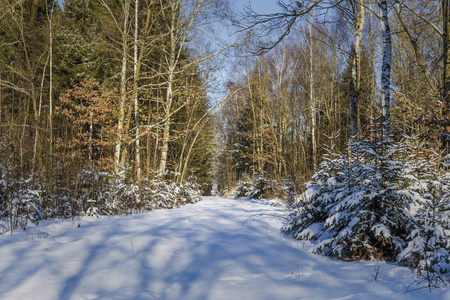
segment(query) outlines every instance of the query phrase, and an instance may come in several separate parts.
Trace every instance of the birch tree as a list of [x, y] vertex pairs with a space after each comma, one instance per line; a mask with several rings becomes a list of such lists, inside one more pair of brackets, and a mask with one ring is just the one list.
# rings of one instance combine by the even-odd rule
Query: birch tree
[[[169, 148], [169, 143], [171, 139], [171, 135], [170, 128], [173, 114], [189, 102], [189, 97], [185, 98], [175, 109], [174, 102], [174, 94], [177, 80], [177, 76], [186, 72], [191, 72], [196, 68], [200, 71], [200, 66], [230, 47], [230, 45], [221, 47], [215, 52], [207, 52], [200, 53], [198, 49], [190, 49], [192, 54], [185, 63], [181, 64], [181, 60], [185, 54], [191, 40], [195, 35], [220, 19], [220, 2], [209, 0], [169, 0], [163, 10], [163, 15], [166, 20], [166, 28], [168, 35], [168, 47], [164, 51], [164, 72], [166, 92], [163, 108], [164, 117], [162, 124], [162, 135], [161, 156], [159, 166], [159, 171], [162, 175], [166, 173]], [[206, 34], [202, 37], [210, 38]]]
[[382, 54], [381, 77], [381, 85], [383, 94], [382, 101], [382, 120], [383, 124], [388, 132], [390, 129], [390, 125], [391, 119], [390, 115], [391, 99], [391, 74], [392, 52], [392, 39], [390, 27], [389, 22], [389, 5], [388, 0], [381, 0], [377, 2], [379, 10], [379, 12], [372, 10], [371, 11], [380, 21], [382, 37]]
[[361, 84], [361, 49], [362, 35], [364, 27], [366, 14], [366, 9], [364, 3], [360, 4], [356, 1], [349, 1], [350, 8], [349, 13], [351, 21], [354, 25], [353, 31], [354, 41], [350, 51], [351, 71], [351, 77], [349, 85], [349, 104], [350, 135], [352, 139], [358, 134], [358, 99], [360, 94]]
[[388, 4], [387, 0], [381, 0], [379, 3], [381, 14], [378, 14], [378, 18], [380, 19], [383, 39], [383, 54], [381, 70], [381, 82], [384, 96], [382, 101], [383, 117], [383, 121], [389, 130], [390, 117], [390, 105], [391, 83], [391, 71], [392, 49], [391, 33], [390, 31], [388, 11]]
[[115, 149], [114, 159], [115, 173], [118, 174], [120, 173], [120, 160], [123, 153], [122, 146], [124, 134], [125, 111], [126, 107], [126, 76], [127, 70], [128, 40], [128, 33], [129, 11], [130, 4], [129, 0], [125, 0], [123, 9], [124, 9], [123, 23], [122, 34], [122, 65], [121, 69], [120, 90], [119, 114], [117, 130], [117, 139]]
[[139, 0], [135, 0], [135, 15], [134, 22], [135, 20], [134, 37], [134, 56], [133, 67], [134, 74], [133, 87], [134, 111], [136, 139], [135, 144], [135, 148], [136, 178], [139, 186], [141, 179], [141, 159], [140, 155], [139, 120], [139, 110], [138, 87], [138, 28], [139, 4]]
[[318, 166], [318, 159], [317, 155], [318, 151], [317, 146], [317, 116], [316, 105], [317, 107], [314, 91], [314, 43], [312, 31], [313, 22], [313, 18], [311, 15], [310, 22], [308, 27], [309, 57], [309, 89], [310, 87], [309, 94], [310, 101], [311, 123], [311, 130], [312, 150], [313, 170], [316, 170]]
[[[135, 0], [134, 6], [135, 10], [134, 14], [134, 33], [133, 56], [133, 85], [132, 96], [134, 103], [135, 152], [135, 174], [138, 185], [140, 185], [142, 175], [141, 154], [141, 143], [140, 120], [139, 111], [140, 113], [140, 104], [139, 93], [141, 88], [140, 83], [142, 69], [146, 64], [145, 59], [151, 52], [154, 41], [158, 39], [158, 37], [153, 36], [151, 32], [158, 17], [160, 13], [155, 11], [153, 8], [155, 1], [144, 1], [144, 12], [142, 13], [139, 0]], [[143, 15], [143, 22], [139, 23], [140, 19], [140, 15]]]

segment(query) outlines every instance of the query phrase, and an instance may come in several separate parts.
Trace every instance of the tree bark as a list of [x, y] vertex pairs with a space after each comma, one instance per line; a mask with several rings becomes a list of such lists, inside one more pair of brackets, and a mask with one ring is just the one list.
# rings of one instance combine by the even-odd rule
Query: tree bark
[[161, 174], [165, 174], [167, 165], [168, 149], [170, 137], [170, 126], [171, 120], [170, 113], [173, 100], [173, 92], [172, 88], [173, 84], [173, 70], [170, 70], [168, 78], [165, 108], [164, 107], [165, 115], [167, 116], [164, 122], [163, 128], [162, 149], [161, 154], [161, 158], [159, 170]]
[[381, 80], [383, 92], [384, 96], [382, 101], [383, 113], [383, 125], [387, 127], [386, 129], [390, 130], [390, 98], [391, 68], [392, 52], [391, 35], [388, 18], [388, 13], [387, 0], [381, 0], [379, 4], [382, 15], [381, 16], [381, 24], [383, 40], [383, 52], [382, 65]]
[[32, 170], [32, 176], [34, 176], [36, 168], [37, 158], [38, 157], [37, 152], [37, 147], [39, 139], [40, 120], [41, 118], [42, 104], [43, 92], [44, 82], [47, 64], [47, 62], [43, 68], [43, 72], [41, 80], [40, 96], [39, 101], [36, 118], [35, 121], [35, 137], [33, 149]]
[[2, 90], [3, 92], [2, 79], [2, 73], [0, 69], [0, 135], [1, 137], [2, 129], [1, 130], [2, 122], [2, 105], [3, 95]]
[[135, 147], [135, 157], [136, 179], [139, 186], [140, 186], [141, 178], [141, 170], [140, 147], [140, 140], [139, 136], [140, 136], [139, 120], [138, 85], [138, 45], [137, 47], [138, 41], [138, 12], [139, 0], [135, 0], [135, 21], [134, 44], [134, 82], [133, 89], [134, 97], [135, 125], [136, 127], [135, 132], [136, 136]]
[[53, 139], [53, 85], [53, 24], [52, 20], [53, 16], [54, 2], [53, 3], [52, 10], [49, 16], [48, 15], [49, 21], [49, 73], [50, 71], [49, 78], [49, 136], [50, 134], [49, 143], [49, 154], [50, 166], [52, 166], [52, 161]]
[[177, 41], [176, 40], [175, 32], [176, 20], [176, 11], [177, 7], [176, 3], [171, 3], [170, 7], [171, 11], [171, 21], [169, 31], [170, 29], [170, 50], [168, 62], [168, 73], [167, 82], [166, 101], [164, 105], [165, 120], [163, 124], [163, 133], [162, 144], [161, 157], [160, 162], [159, 171], [161, 175], [166, 173], [168, 152], [170, 137], [171, 112], [173, 99], [173, 88], [174, 74], [175, 70], [178, 60], [176, 45]]
[[313, 18], [311, 17], [309, 28], [309, 48], [310, 52], [309, 54], [310, 70], [309, 74], [310, 94], [310, 102], [311, 110], [310, 108], [311, 116], [311, 130], [312, 146], [313, 170], [316, 170], [318, 166], [317, 155], [317, 142], [316, 131], [317, 127], [316, 120], [316, 104], [314, 92], [314, 79], [313, 56], [313, 45], [312, 28], [312, 24]]
[[121, 80], [120, 98], [119, 107], [119, 114], [117, 132], [117, 138], [114, 157], [115, 175], [119, 174], [120, 170], [120, 161], [122, 149], [121, 150], [123, 140], [124, 132], [125, 111], [126, 93], [126, 81], [127, 59], [127, 53], [128, 49], [127, 42], [127, 32], [129, 9], [129, 0], [126, 0], [125, 5], [125, 9], [123, 29], [122, 36], [122, 57]]
[[355, 43], [352, 52], [352, 68], [350, 84], [350, 92], [349, 90], [350, 98], [350, 133], [352, 140], [357, 135], [358, 131], [358, 101], [360, 93], [360, 82], [361, 72], [360, 68], [361, 60], [361, 48], [362, 32], [364, 27], [365, 21], [365, 11], [366, 9], [364, 5], [359, 5], [359, 11], [356, 17]]
[[443, 55], [444, 65], [442, 83], [442, 87], [446, 84], [449, 79], [450, 73], [450, 58], [449, 51], [450, 45], [449, 10], [449, 0], [442, 0], [443, 25]]
[[[371, 12], [369, 15], [369, 24], [370, 46], [370, 58], [371, 78], [370, 83], [371, 87], [370, 100], [370, 125], [373, 125], [374, 115], [374, 111], [376, 103], [376, 88], [377, 82], [376, 84], [375, 59], [375, 37], [374, 30], [373, 15]], [[370, 6], [370, 10], [374, 11], [373, 10], [373, 5], [371, 2]]]
[[354, 45], [351, 50], [351, 77], [349, 87], [349, 112], [350, 134], [350, 140], [354, 140], [358, 130], [357, 125], [357, 117], [358, 119], [357, 113], [358, 91], [356, 85], [357, 78], [356, 77], [357, 70], [356, 48]]

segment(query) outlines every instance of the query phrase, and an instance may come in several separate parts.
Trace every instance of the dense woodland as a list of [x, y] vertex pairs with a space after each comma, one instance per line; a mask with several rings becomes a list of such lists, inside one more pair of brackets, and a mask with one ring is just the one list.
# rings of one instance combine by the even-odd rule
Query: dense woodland
[[[182, 202], [190, 198], [183, 183], [188, 182], [205, 193], [211, 189], [211, 163], [213, 139], [211, 106], [206, 96], [209, 73], [213, 65], [210, 60], [216, 50], [201, 44], [201, 33], [207, 30], [206, 26], [223, 18], [219, 13], [220, 5], [211, 1], [157, 1], [153, 0], [99, 1], [70, 0], [61, 2], [39, 0], [13, 1], [0, 1], [0, 129], [1, 141], [0, 163], [2, 178], [2, 212], [11, 218], [24, 212], [32, 212], [30, 219], [85, 213], [89, 209], [99, 213], [113, 213], [175, 205], [147, 199], [151, 193], [161, 190], [160, 183], [169, 191], [184, 190], [178, 195]], [[12, 228], [16, 222], [10, 221]]]
[[[289, 198], [293, 211], [284, 231], [294, 237], [317, 241], [316, 252], [348, 259], [375, 258], [398, 260], [434, 275], [428, 277], [431, 286], [443, 281], [440, 275], [449, 272], [449, 222], [450, 177], [448, 173], [450, 88], [450, 25], [448, 1], [328, 0], [278, 1], [279, 12], [261, 15], [246, 6], [242, 15], [230, 15], [226, 1], [206, 0], [67, 0], [60, 2], [42, 0], [0, 1], [0, 189], [2, 226], [5, 231], [50, 217], [128, 213], [165, 207], [169, 208], [197, 200], [200, 193], [216, 192], [256, 197], [283, 196]], [[228, 78], [224, 81], [225, 99], [212, 102], [208, 95], [220, 54], [235, 53], [226, 63]], [[218, 48], [211, 25], [226, 19], [234, 26], [238, 43]]]
[[[388, 4], [390, 56], [388, 64], [385, 58], [385, 39], [382, 25], [382, 13], [377, 1], [287, 1], [279, 2], [281, 12], [268, 15], [259, 15], [247, 7], [244, 26], [250, 27], [254, 38], [240, 50], [234, 64], [233, 75], [227, 85], [231, 97], [223, 109], [221, 124], [223, 153], [219, 170], [227, 170], [220, 177], [221, 186], [232, 188], [238, 181], [251, 174], [263, 172], [269, 177], [279, 180], [288, 177], [299, 191], [316, 170], [326, 151], [323, 145], [329, 143], [328, 137], [340, 132], [334, 141], [337, 149], [344, 150], [350, 138], [367, 136], [374, 121], [378, 116], [387, 115], [392, 125], [392, 132], [398, 140], [404, 134], [417, 134], [427, 142], [428, 149], [446, 152], [450, 130], [448, 119], [448, 29], [447, 19], [448, 9], [443, 8], [444, 1], [396, 1]], [[382, 82], [382, 74], [389, 64], [389, 83]], [[390, 102], [386, 104], [386, 83]]]
[[450, 272], [450, 199], [449, 146], [450, 30], [448, 1], [334, 1], [317, 0], [313, 1], [278, 1], [280, 12], [262, 15], [247, 7], [241, 26], [253, 33], [248, 42], [240, 49], [227, 88], [231, 97], [222, 110], [220, 125], [221, 131], [218, 183], [224, 190], [231, 190], [238, 184], [238, 196], [263, 197], [283, 194], [280, 181], [292, 187], [284, 190], [284, 195], [292, 195], [292, 189], [298, 196], [291, 197], [291, 213], [283, 230], [294, 238], [310, 240], [315, 244], [314, 252], [347, 260], [370, 259], [396, 260], [400, 263], [415, 267], [425, 277], [430, 289], [446, 282], [445, 275]]

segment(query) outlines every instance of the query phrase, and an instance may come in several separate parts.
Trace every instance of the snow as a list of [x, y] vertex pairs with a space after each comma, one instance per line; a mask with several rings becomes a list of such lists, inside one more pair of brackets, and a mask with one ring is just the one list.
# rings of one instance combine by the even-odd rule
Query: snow
[[101, 218], [87, 217], [81, 220], [81, 227], [77, 227], [79, 220], [56, 220], [29, 227], [26, 232], [17, 232], [0, 236], [0, 299], [215, 299], [443, 299], [450, 299], [450, 290], [435, 290], [430, 294], [427, 289], [406, 292], [409, 286], [416, 288], [414, 275], [410, 269], [383, 262], [351, 262], [335, 261], [327, 257], [311, 254], [312, 246], [309, 242], [297, 241], [283, 235], [280, 230], [286, 211], [282, 205], [264, 200], [242, 200], [213, 197], [207, 197], [198, 203], [171, 210], [161, 210], [139, 215]]

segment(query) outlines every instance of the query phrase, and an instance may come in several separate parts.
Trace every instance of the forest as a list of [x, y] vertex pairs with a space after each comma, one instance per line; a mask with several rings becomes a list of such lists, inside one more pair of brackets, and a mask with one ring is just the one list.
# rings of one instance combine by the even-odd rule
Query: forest
[[[196, 202], [203, 195], [215, 194], [253, 198], [282, 197], [292, 210], [282, 231], [295, 238], [315, 241], [315, 252], [347, 260], [372, 259], [394, 260], [426, 272], [430, 286], [440, 285], [450, 271], [450, 181], [449, 162], [450, 120], [450, 13], [448, 0], [325, 0], [277, 1], [279, 12], [259, 14], [249, 5], [238, 12], [225, 0], [51, 0], [0, 0], [0, 225], [4, 233], [50, 218], [128, 214]], [[233, 41], [224, 42], [218, 38], [221, 26], [231, 28]], [[210, 96], [217, 85], [221, 85], [223, 99]], [[226, 78], [218, 78], [217, 73], [225, 68]]]
[[175, 206], [198, 198], [201, 192], [206, 194], [211, 185], [211, 162], [213, 142], [212, 107], [206, 95], [209, 73], [213, 66], [208, 60], [215, 55], [207, 44], [204, 48], [198, 42], [203, 27], [224, 17], [219, 14], [220, 8], [210, 1], [68, 1], [7, 1], [1, 1], [0, 99], [2, 199], [2, 216], [9, 218], [9, 227], [14, 228], [18, 223], [60, 216], [70, 217], [81, 213], [96, 214], [113, 214]]

